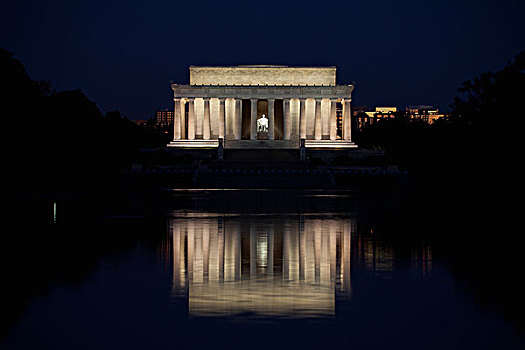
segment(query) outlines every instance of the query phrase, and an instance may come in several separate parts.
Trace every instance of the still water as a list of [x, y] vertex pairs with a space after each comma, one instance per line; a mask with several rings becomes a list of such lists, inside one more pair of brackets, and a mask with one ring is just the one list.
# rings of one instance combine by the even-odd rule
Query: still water
[[5, 306], [10, 310], [2, 341], [4, 348], [30, 348], [77, 349], [189, 347], [194, 348], [322, 348], [330, 346], [357, 348], [441, 349], [446, 348], [506, 349], [523, 348], [525, 341], [512, 324], [497, 312], [486, 308], [464, 289], [444, 259], [440, 259], [431, 239], [424, 235], [425, 227], [421, 227], [421, 237], [395, 238], [403, 235], [397, 226], [378, 235], [375, 231], [384, 216], [396, 209], [399, 200], [352, 191], [332, 193], [314, 191], [285, 193], [272, 191], [166, 191], [158, 194], [122, 194], [83, 196], [39, 201], [23, 208], [38, 212], [18, 213], [27, 221], [13, 235], [25, 235], [10, 242], [8, 282], [9, 297]]

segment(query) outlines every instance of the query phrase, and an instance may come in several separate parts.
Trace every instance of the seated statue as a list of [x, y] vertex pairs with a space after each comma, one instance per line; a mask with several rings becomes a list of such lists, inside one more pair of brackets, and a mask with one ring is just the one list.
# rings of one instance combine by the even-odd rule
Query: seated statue
[[268, 132], [268, 119], [263, 113], [262, 117], [257, 120], [257, 132]]

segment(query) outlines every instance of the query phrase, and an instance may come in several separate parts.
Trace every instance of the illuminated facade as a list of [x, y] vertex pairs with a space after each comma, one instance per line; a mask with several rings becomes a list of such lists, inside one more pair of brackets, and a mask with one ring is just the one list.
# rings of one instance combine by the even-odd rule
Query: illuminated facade
[[[336, 67], [297, 67], [260, 65], [256, 66], [216, 67], [190, 67], [190, 85], [171, 84], [174, 94], [174, 140], [167, 146], [184, 148], [199, 147], [217, 147], [221, 139], [225, 148], [299, 148], [303, 138], [305, 147], [320, 148], [353, 148], [358, 147], [352, 142], [351, 127], [351, 99], [354, 85], [336, 85]], [[257, 128], [258, 122], [264, 115], [268, 120], [268, 128], [261, 131]]]

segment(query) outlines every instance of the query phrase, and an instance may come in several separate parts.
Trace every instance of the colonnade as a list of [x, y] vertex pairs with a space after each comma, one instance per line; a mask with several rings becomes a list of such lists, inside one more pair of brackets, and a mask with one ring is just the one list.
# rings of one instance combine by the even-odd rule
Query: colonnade
[[[174, 140], [212, 139], [241, 140], [243, 125], [242, 98], [207, 98], [175, 98], [174, 117]], [[337, 103], [342, 103], [342, 140], [351, 141], [351, 99], [333, 98], [289, 98], [282, 100], [282, 113], [283, 119], [282, 134], [284, 140], [296, 140], [300, 139], [315, 140], [337, 140], [338, 135], [337, 114]], [[275, 98], [265, 98], [268, 104], [267, 114], [268, 122], [268, 140], [274, 140], [276, 135], [275, 111]], [[250, 140], [257, 140], [258, 98], [250, 98]]]

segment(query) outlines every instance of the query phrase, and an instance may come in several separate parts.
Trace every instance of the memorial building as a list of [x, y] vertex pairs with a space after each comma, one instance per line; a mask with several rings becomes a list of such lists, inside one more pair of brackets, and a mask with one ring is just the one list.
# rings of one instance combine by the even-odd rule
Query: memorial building
[[168, 144], [169, 147], [190, 148], [209, 148], [218, 147], [220, 142], [225, 149], [287, 148], [291, 149], [303, 147], [337, 149], [358, 147], [352, 142], [351, 127], [351, 99], [354, 85], [336, 85], [336, 67], [292, 67], [276, 65], [248, 65], [229, 67], [211, 67], [189, 66], [190, 80], [189, 85], [172, 84], [174, 95], [174, 140]]

